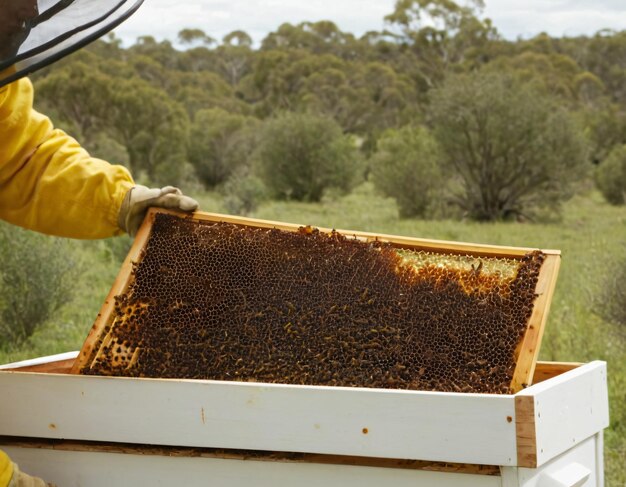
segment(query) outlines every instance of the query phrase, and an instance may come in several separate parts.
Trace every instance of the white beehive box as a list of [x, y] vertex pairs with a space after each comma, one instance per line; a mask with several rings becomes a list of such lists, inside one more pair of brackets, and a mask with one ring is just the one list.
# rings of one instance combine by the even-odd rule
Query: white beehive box
[[6, 400], [0, 401], [0, 445], [23, 469], [64, 487], [161, 485], [200, 486], [382, 486], [502, 486], [573, 487], [603, 485], [602, 432], [608, 425], [608, 398], [605, 363], [597, 361], [585, 365], [540, 363], [535, 371], [534, 385], [514, 395], [494, 395], [163, 379], [140, 379], [69, 375], [76, 354], [5, 366], [0, 371], [0, 387]]

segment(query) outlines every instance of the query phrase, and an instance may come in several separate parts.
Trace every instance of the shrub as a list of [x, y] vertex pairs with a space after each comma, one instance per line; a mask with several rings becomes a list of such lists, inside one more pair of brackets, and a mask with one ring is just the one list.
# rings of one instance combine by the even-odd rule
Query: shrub
[[0, 271], [0, 335], [3, 345], [18, 344], [26, 339], [62, 305], [70, 299], [72, 294], [72, 280], [76, 263], [72, 257], [68, 241], [36, 234], [2, 223], [0, 227], [0, 260], [2, 264]]
[[614, 205], [624, 205], [626, 202], [626, 144], [624, 145], [616, 146], [609, 154], [607, 158], [600, 164], [596, 172], [596, 184], [608, 202]]
[[626, 337], [626, 258], [613, 266], [605, 279], [602, 297], [602, 301], [597, 305], [597, 309], [600, 315], [608, 321], [620, 325], [622, 334]]
[[436, 141], [425, 127], [405, 127], [398, 130], [389, 130], [379, 139], [377, 151], [370, 161], [374, 185], [385, 195], [396, 199], [401, 217], [422, 217], [432, 215], [432, 209], [436, 205], [442, 182], [442, 176], [439, 164], [441, 155]]
[[285, 113], [269, 120], [264, 124], [258, 155], [260, 173], [269, 190], [278, 198], [317, 202], [323, 195], [324, 189], [337, 188], [346, 191], [352, 188], [359, 170], [359, 155], [353, 140], [343, 134], [338, 124], [332, 119], [317, 115], [293, 113]]
[[236, 171], [225, 184], [222, 189], [224, 196], [224, 205], [227, 211], [232, 214], [243, 215], [248, 215], [255, 210], [258, 206], [266, 197], [267, 190], [262, 180], [256, 176], [252, 174], [248, 168], [244, 167]]
[[575, 125], [571, 116], [548, 94], [529, 83], [523, 84], [511, 75], [486, 72], [450, 76], [441, 88], [434, 90], [430, 109], [436, 136], [445, 155], [448, 176], [457, 178], [461, 188], [456, 195], [455, 202], [472, 218], [478, 220], [493, 220], [524, 217], [532, 217], [535, 212], [545, 210], [558, 210], [560, 203], [572, 195], [576, 184], [581, 181], [585, 173], [587, 147], [583, 135]]
[[256, 140], [254, 127], [259, 123], [256, 118], [243, 115], [230, 113], [220, 108], [198, 110], [192, 126], [188, 156], [199, 177], [206, 186], [211, 188], [224, 183], [240, 167], [249, 164], [249, 158], [255, 147]]

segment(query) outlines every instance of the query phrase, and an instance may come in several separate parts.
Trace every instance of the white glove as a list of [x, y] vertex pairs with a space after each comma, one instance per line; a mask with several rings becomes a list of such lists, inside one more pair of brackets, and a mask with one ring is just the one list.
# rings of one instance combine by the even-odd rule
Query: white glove
[[30, 476], [20, 471], [18, 465], [14, 463], [13, 466], [13, 475], [9, 483], [8, 487], [54, 487], [54, 485], [45, 483], [42, 479], [35, 477]]
[[119, 212], [118, 219], [118, 223], [119, 227], [130, 235], [135, 236], [145, 217], [147, 210], [151, 207], [156, 207], [190, 212], [198, 209], [198, 202], [188, 196], [184, 196], [179, 189], [171, 186], [167, 186], [163, 188], [149, 188], [140, 185], [136, 185], [127, 192]]

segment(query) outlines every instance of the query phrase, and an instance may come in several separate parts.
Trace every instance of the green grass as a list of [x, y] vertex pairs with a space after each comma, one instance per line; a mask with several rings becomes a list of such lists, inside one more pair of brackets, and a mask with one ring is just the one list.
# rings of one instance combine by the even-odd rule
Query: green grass
[[[541, 351], [541, 359], [555, 361], [579, 361], [604, 360], [608, 361], [611, 416], [611, 424], [605, 435], [606, 486], [626, 486], [626, 333], [615, 325], [602, 320], [595, 310], [602, 305], [602, 291], [606, 277], [617, 263], [626, 259], [626, 208], [609, 206], [595, 193], [577, 196], [564, 206], [562, 221], [547, 224], [489, 223], [442, 221], [399, 220], [394, 201], [378, 197], [367, 183], [346, 197], [329, 198], [319, 204], [287, 202], [270, 202], [260, 207], [253, 217], [341, 229], [348, 229], [429, 238], [501, 245], [558, 249], [562, 251], [562, 265]], [[74, 242], [72, 248], [86, 264], [72, 302], [66, 305], [24, 345], [16, 349], [0, 351], [0, 363], [79, 349], [114, 279], [120, 264], [121, 245], [104, 242]], [[204, 211], [224, 212], [219, 196], [213, 193], [196, 195]]]

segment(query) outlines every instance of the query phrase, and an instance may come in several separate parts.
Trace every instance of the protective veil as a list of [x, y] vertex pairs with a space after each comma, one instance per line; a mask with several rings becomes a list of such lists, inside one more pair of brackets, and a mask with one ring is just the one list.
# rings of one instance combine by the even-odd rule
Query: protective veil
[[[92, 42], [119, 25], [139, 8], [144, 0], [0, 0], [0, 87], [12, 82], [50, 64]], [[11, 70], [6, 69], [13, 66]]]

